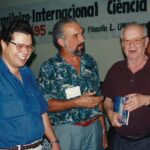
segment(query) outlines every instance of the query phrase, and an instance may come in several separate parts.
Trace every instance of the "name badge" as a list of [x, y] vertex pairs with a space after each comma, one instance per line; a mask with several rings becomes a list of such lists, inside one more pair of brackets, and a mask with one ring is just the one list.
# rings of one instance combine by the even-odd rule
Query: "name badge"
[[74, 87], [72, 87], [65, 90], [66, 95], [67, 99], [73, 98], [81, 95], [80, 87], [78, 86]]

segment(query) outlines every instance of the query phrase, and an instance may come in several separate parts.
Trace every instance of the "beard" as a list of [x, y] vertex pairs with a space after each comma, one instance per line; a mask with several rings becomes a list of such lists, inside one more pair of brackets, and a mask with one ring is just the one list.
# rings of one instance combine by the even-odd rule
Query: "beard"
[[[84, 43], [80, 43], [76, 48], [74, 52], [72, 53], [76, 56], [77, 56], [81, 57], [85, 52], [85, 44]], [[80, 47], [81, 47], [81, 48], [80, 49]]]

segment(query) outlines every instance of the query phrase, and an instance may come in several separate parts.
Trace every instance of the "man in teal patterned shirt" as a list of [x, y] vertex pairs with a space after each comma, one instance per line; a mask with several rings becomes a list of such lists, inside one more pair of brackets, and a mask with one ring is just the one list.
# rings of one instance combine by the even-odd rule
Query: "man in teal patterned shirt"
[[[54, 126], [55, 132], [60, 141], [60, 143], [62, 150], [102, 150], [107, 147], [107, 142], [106, 137], [105, 126], [102, 111], [102, 97], [100, 91], [100, 80], [99, 78], [97, 64], [93, 58], [89, 55], [85, 54], [84, 47], [84, 38], [83, 34], [84, 30], [76, 20], [72, 19], [64, 19], [59, 21], [54, 25], [53, 32], [53, 39], [55, 46], [59, 49], [58, 54], [44, 62], [41, 67], [39, 75], [39, 82], [40, 86], [44, 93], [49, 105], [49, 116]], [[49, 149], [49, 145], [45, 143], [43, 150]]]

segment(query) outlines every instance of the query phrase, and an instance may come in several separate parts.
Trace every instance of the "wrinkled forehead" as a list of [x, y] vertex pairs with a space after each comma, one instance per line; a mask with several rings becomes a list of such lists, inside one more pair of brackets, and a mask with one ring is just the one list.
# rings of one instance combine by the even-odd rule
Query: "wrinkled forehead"
[[142, 26], [134, 25], [130, 25], [132, 26], [128, 26], [128, 27], [124, 29], [123, 33], [123, 37], [124, 39], [128, 38], [132, 38], [143, 37], [145, 33], [143, 32], [145, 32], [143, 27]]
[[64, 25], [63, 30], [64, 34], [69, 34], [69, 33], [73, 34], [82, 33], [83, 32], [83, 28], [77, 23], [68, 23]]

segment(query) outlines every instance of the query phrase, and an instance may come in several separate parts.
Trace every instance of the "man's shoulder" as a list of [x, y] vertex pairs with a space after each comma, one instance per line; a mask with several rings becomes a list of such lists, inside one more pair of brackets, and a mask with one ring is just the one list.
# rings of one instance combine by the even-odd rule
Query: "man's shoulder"
[[24, 66], [19, 69], [20, 70], [22, 71], [20, 72], [27, 73], [31, 73], [32, 71], [28, 66]]
[[119, 72], [123, 71], [126, 67], [126, 61], [124, 60], [120, 60], [122, 61], [119, 61], [113, 64], [108, 71], [108, 75], [111, 71], [111, 73], [114, 72]]
[[86, 53], [83, 55], [83, 58], [89, 59], [93, 59], [95, 58], [91, 55]]
[[92, 63], [92, 62], [95, 63], [96, 63], [96, 61], [94, 57], [92, 55], [88, 54], [84, 54], [82, 58], [83, 58], [84, 61]]
[[124, 60], [119, 60], [121, 61], [117, 61], [117, 62], [113, 64], [111, 68], [116, 68], [125, 67], [126, 65], [126, 61]]
[[61, 60], [60, 59], [60, 58], [58, 54], [57, 54], [52, 57], [46, 60], [42, 63], [41, 68], [45, 67], [43, 68], [48, 67], [50, 67], [48, 66], [54, 65]]
[[33, 72], [30, 68], [31, 67], [25, 66], [24, 66], [21, 68], [20, 69], [23, 75], [24, 74], [30, 76], [35, 77], [34, 73]]

